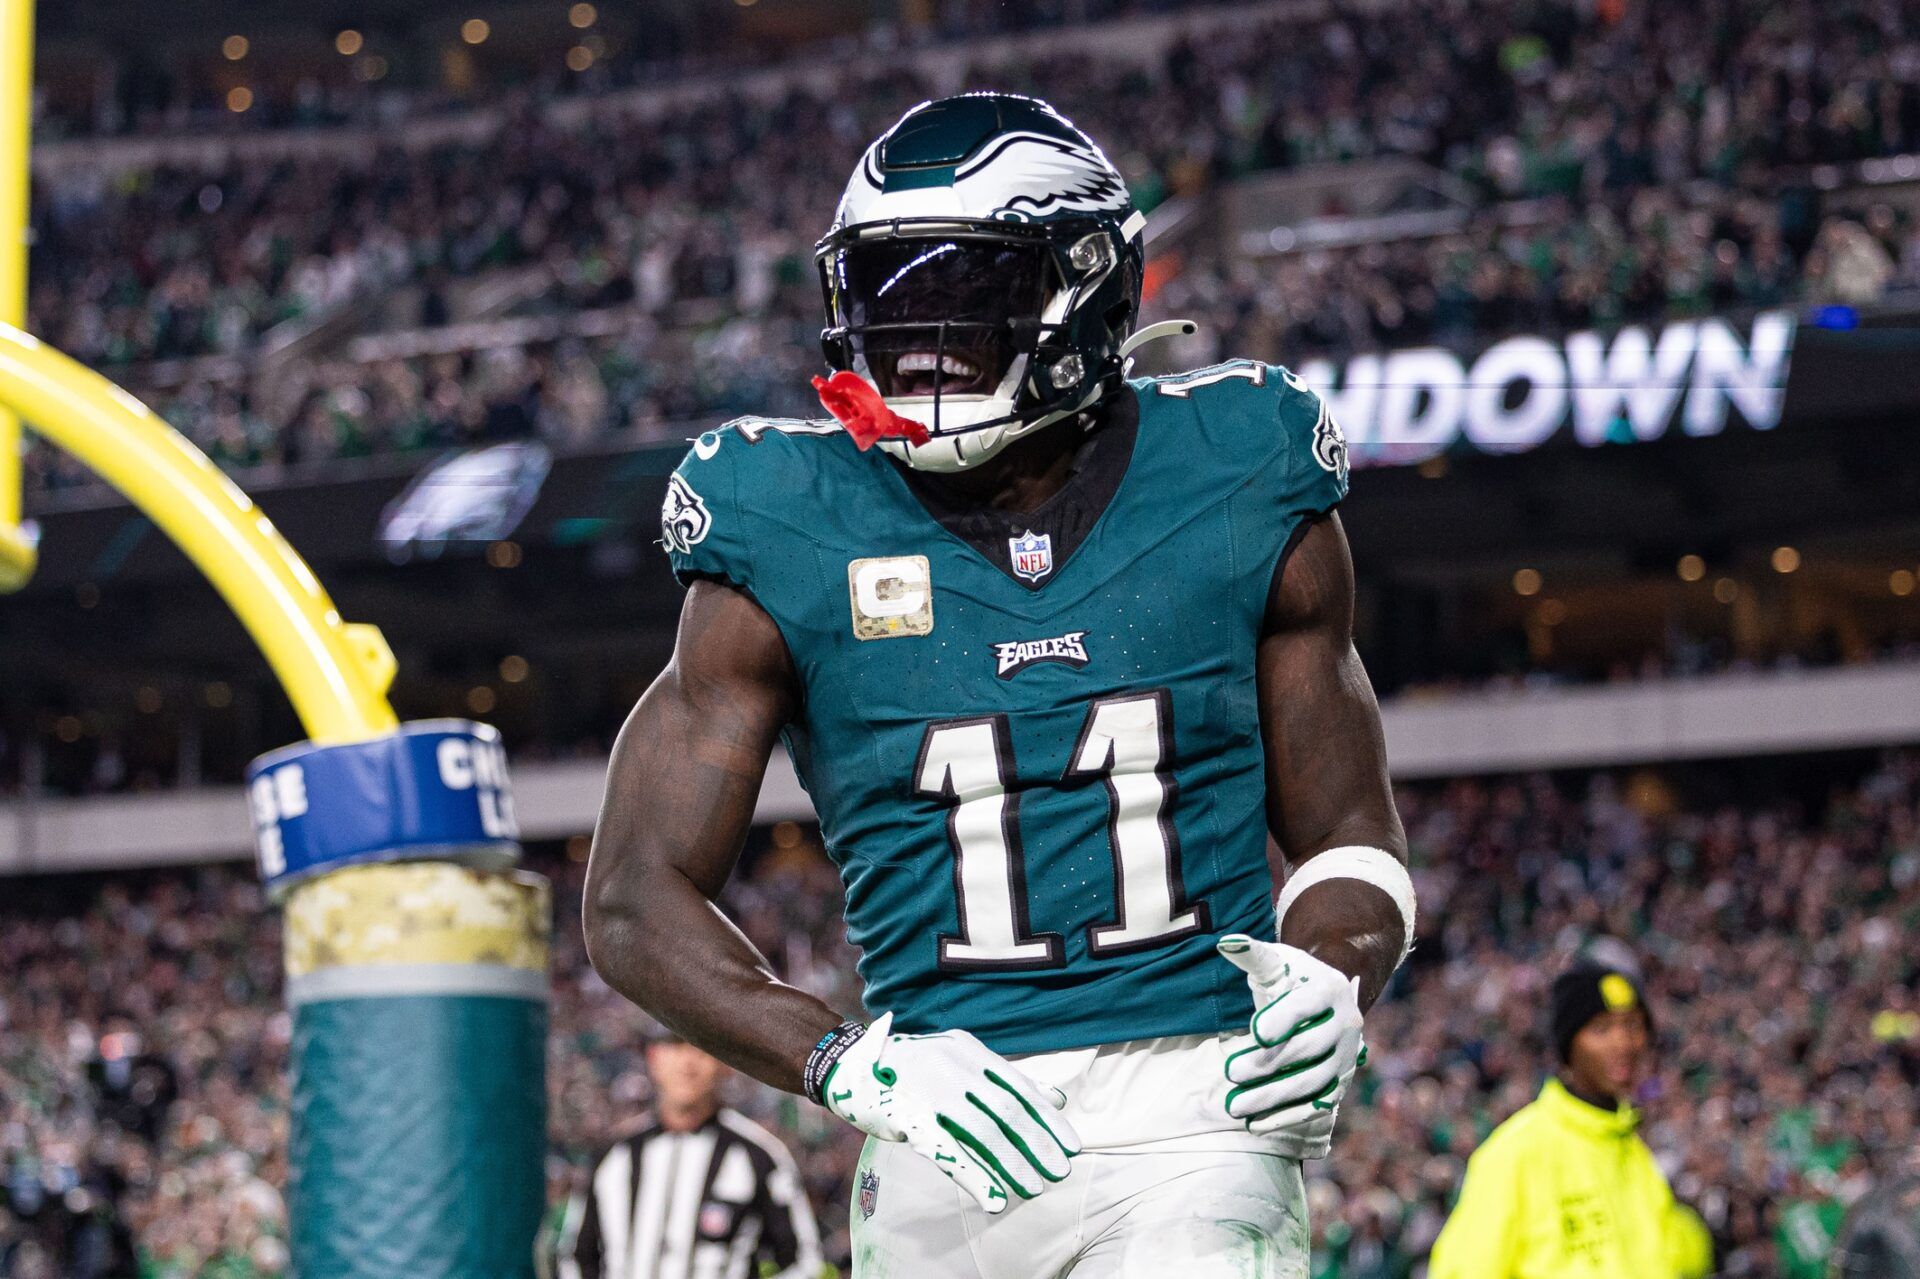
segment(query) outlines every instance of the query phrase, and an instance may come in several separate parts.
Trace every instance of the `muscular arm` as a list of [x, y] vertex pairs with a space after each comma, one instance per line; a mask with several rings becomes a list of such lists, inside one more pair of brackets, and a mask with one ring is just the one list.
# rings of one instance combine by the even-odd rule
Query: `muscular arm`
[[[1258, 654], [1260, 717], [1266, 758], [1268, 826], [1285, 857], [1296, 867], [1327, 849], [1355, 845], [1378, 847], [1405, 861], [1405, 837], [1390, 791], [1378, 707], [1353, 642], [1354, 578], [1346, 538], [1336, 515], [1313, 523], [1294, 549], [1272, 591]], [[1400, 955], [1405, 928], [1397, 908], [1383, 891], [1355, 879], [1330, 879], [1309, 889], [1290, 907], [1280, 940], [1309, 952], [1360, 981], [1360, 1005], [1365, 1010], [1379, 997]]]
[[779, 629], [751, 597], [727, 585], [696, 581], [683, 607], [673, 660], [638, 702], [615, 744], [589, 866], [584, 905], [586, 943], [593, 966], [611, 986], [695, 1044], [775, 1087], [798, 1093], [810, 1048], [843, 1019], [819, 1000], [776, 979], [765, 959], [714, 903], [737, 863], [776, 735], [798, 707], [798, 681]]

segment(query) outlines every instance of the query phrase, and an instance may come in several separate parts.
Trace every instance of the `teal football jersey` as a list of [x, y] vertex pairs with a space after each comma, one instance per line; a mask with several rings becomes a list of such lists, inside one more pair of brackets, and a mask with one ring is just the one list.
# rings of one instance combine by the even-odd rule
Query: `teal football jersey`
[[834, 422], [744, 419], [701, 436], [668, 484], [662, 535], [679, 578], [721, 577], [750, 592], [781, 629], [804, 689], [803, 708], [785, 738], [845, 887], [845, 914], [872, 1013], [890, 1010], [905, 1033], [964, 1028], [1005, 1054], [1244, 1028], [1252, 1010], [1246, 978], [1213, 949], [1221, 933], [1274, 937], [1254, 654], [1273, 576], [1297, 528], [1345, 496], [1345, 444], [1321, 401], [1282, 368], [1238, 360], [1182, 376], [1129, 382], [1139, 410], [1131, 453], [1106, 508], [1058, 563], [1049, 537], [1017, 536], [1000, 564], [936, 520], [881, 451], [860, 452]]

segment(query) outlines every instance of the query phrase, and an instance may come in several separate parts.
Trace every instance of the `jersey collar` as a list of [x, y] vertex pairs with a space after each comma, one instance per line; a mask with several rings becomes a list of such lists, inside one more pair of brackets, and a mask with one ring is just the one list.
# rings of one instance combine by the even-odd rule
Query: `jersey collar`
[[[1032, 512], [1022, 513], [956, 504], [946, 499], [937, 481], [896, 463], [891, 465], [921, 509], [948, 532], [1028, 591], [1038, 591], [1056, 578], [1115, 502], [1135, 452], [1140, 415], [1137, 392], [1126, 386], [1120, 392], [1103, 400], [1062, 488]], [[1013, 571], [1008, 541], [1025, 531], [1048, 536], [1054, 558], [1054, 570], [1040, 580], [1023, 580]], [[1067, 422], [1044, 429], [1074, 429]]]

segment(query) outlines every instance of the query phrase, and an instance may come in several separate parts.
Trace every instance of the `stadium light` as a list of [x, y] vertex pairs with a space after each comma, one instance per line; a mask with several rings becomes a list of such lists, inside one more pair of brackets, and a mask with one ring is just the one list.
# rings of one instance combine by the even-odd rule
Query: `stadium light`
[[582, 2], [574, 4], [569, 11], [569, 21], [572, 26], [578, 29], [586, 29], [591, 27], [596, 23], [598, 16], [595, 6], [582, 0]]
[[467, 20], [461, 25], [461, 39], [469, 45], [478, 45], [483, 43], [489, 38], [491, 30], [490, 25], [485, 19], [475, 17]]
[[1696, 554], [1685, 554], [1679, 560], [1676, 567], [1677, 576], [1684, 582], [1693, 583], [1703, 579], [1706, 572], [1706, 566], [1702, 557]]
[[576, 45], [568, 50], [566, 57], [566, 64], [571, 71], [582, 72], [590, 68], [594, 60], [594, 56], [591, 50], [583, 45]]
[[334, 47], [343, 56], [354, 56], [364, 47], [364, 38], [358, 30], [349, 28], [341, 31], [335, 36]]
[[1801, 565], [1801, 554], [1792, 546], [1780, 546], [1773, 551], [1771, 558], [1771, 566], [1776, 572], [1784, 575], [1794, 573]]
[[1894, 570], [1889, 579], [1888, 584], [1890, 592], [1897, 597], [1905, 597], [1913, 594], [1917, 584], [1916, 573], [1906, 569]]
[[1535, 595], [1541, 590], [1543, 583], [1542, 573], [1532, 568], [1522, 568], [1513, 575], [1512, 588], [1519, 596], [1528, 597]]
[[243, 86], [237, 86], [228, 91], [226, 98], [227, 109], [235, 113], [243, 113], [250, 109], [254, 102], [254, 95], [250, 88]]
[[250, 41], [243, 35], [236, 34], [226, 37], [222, 44], [222, 54], [228, 61], [240, 61], [246, 57], [250, 48]]

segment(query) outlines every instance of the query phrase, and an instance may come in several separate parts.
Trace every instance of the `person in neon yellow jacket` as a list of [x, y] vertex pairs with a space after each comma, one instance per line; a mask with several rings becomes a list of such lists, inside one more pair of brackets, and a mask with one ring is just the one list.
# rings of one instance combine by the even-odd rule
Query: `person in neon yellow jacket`
[[1627, 974], [1584, 962], [1558, 977], [1553, 985], [1553, 1036], [1562, 1066], [1536, 1099], [1497, 1128], [1470, 1160], [1456, 1207], [1430, 1252], [1429, 1279], [1700, 1279], [1713, 1269], [1712, 1241], [1698, 1216], [1678, 1202], [1637, 1129], [1639, 1117], [1627, 1102], [1643, 1074], [1649, 1053], [1651, 1022], [1640, 988]]

